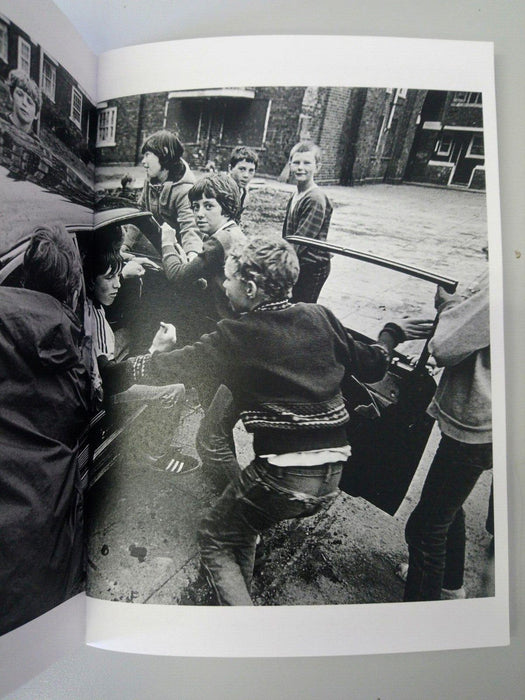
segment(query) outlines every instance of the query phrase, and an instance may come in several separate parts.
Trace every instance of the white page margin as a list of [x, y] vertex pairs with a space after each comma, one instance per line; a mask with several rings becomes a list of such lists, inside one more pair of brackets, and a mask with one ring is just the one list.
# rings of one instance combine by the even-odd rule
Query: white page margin
[[126, 604], [88, 599], [87, 643], [98, 647], [131, 652], [191, 656], [311, 656], [380, 653], [504, 645], [509, 643], [508, 614], [508, 567], [506, 489], [502, 265], [497, 154], [493, 43], [370, 37], [312, 36], [272, 36], [264, 37], [225, 37], [143, 45], [110, 51], [100, 56], [98, 93], [100, 101], [134, 94], [209, 87], [268, 85], [332, 85], [482, 91], [486, 155], [487, 211], [490, 253], [493, 416], [496, 494], [495, 499], [495, 528], [497, 535], [495, 558], [495, 598], [440, 603], [382, 604], [346, 606], [301, 606], [229, 609]]

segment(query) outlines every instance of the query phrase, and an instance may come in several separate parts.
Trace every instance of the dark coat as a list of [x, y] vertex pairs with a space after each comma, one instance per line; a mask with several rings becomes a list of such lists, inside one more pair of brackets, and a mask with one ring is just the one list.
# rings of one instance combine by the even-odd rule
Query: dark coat
[[83, 568], [83, 502], [77, 466], [78, 441], [89, 420], [89, 375], [81, 359], [82, 330], [78, 320], [71, 311], [49, 295], [22, 289], [3, 287], [0, 291], [0, 632], [4, 633], [34, 618], [62, 602], [81, 589]]

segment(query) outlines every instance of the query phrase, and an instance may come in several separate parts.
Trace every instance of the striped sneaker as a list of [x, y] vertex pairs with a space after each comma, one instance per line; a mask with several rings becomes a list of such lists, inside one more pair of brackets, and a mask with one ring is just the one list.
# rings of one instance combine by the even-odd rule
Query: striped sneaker
[[190, 473], [197, 470], [200, 465], [199, 461], [195, 458], [182, 452], [176, 448], [171, 447], [165, 453], [158, 457], [147, 456], [147, 463], [154, 469], [158, 471], [162, 471], [168, 474], [177, 476]]

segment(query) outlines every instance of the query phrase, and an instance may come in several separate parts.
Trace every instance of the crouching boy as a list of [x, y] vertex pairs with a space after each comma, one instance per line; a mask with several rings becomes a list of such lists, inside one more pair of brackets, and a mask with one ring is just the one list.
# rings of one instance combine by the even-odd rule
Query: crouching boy
[[253, 433], [255, 460], [232, 480], [201, 524], [198, 535], [202, 563], [220, 603], [230, 605], [252, 605], [250, 593], [257, 535], [283, 519], [310, 516], [330, 504], [336, 496], [343, 464], [350, 453], [345, 427], [349, 417], [339, 388], [346, 370], [364, 382], [379, 381], [387, 369], [390, 351], [404, 335], [399, 328], [392, 325], [382, 332], [378, 344], [368, 345], [355, 341], [331, 312], [322, 306], [303, 303], [291, 304], [288, 297], [300, 271], [297, 256], [291, 245], [281, 239], [255, 237], [230, 254], [226, 262], [224, 288], [232, 306], [240, 312], [239, 318], [222, 320], [214, 333], [204, 336], [194, 345], [164, 353], [171, 345], [167, 334], [162, 328], [153, 341], [153, 355], [130, 360], [118, 379], [130, 382], [162, 382], [180, 380], [194, 385], [214, 375], [231, 390], [236, 408], [247, 430]]

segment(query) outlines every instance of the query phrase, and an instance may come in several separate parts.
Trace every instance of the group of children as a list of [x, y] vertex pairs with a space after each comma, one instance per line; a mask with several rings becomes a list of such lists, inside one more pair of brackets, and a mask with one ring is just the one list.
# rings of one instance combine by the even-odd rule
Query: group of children
[[[174, 325], [162, 323], [147, 353], [119, 362], [103, 362], [104, 391], [117, 398], [142, 387], [160, 386], [175, 391], [179, 402], [184, 387], [197, 387], [205, 413], [195, 442], [203, 464], [223, 493], [200, 525], [198, 537], [203, 568], [220, 604], [252, 604], [250, 593], [257, 539], [260, 533], [284, 519], [310, 516], [331, 503], [337, 494], [342, 468], [350, 453], [345, 427], [349, 418], [340, 388], [346, 372], [365, 382], [378, 382], [387, 370], [393, 347], [407, 339], [428, 337], [432, 324], [429, 320], [388, 323], [371, 346], [355, 340], [329, 310], [315, 303], [331, 268], [328, 254], [303, 246], [293, 247], [285, 239], [294, 234], [325, 241], [332, 211], [330, 201], [314, 181], [320, 164], [320, 151], [313, 143], [301, 142], [291, 150], [289, 166], [298, 186], [287, 207], [282, 236], [245, 236], [239, 224], [247, 186], [257, 167], [257, 154], [243, 147], [234, 151], [228, 174], [207, 174], [196, 182], [182, 156], [182, 145], [172, 133], [161, 130], [147, 140], [142, 149], [147, 176], [141, 200], [162, 226], [162, 252], [164, 271], [174, 290], [174, 305], [183, 293], [190, 301], [206, 293], [205, 317], [198, 333], [181, 347]], [[253, 436], [254, 461], [242, 470], [236, 459], [232, 430], [238, 419]], [[425, 538], [418, 543], [411, 518], [409, 584], [417, 574], [425, 577]], [[436, 581], [425, 595], [439, 597], [444, 576], [447, 527], [441, 529], [440, 560], [432, 565]], [[111, 262], [100, 275], [111, 279], [120, 269]], [[117, 258], [128, 250], [122, 240], [112, 251]], [[464, 498], [448, 511], [452, 520], [460, 509]], [[94, 308], [106, 305], [100, 296], [95, 296]], [[425, 526], [432, 519], [426, 510]], [[477, 442], [476, 434], [465, 442]]]

